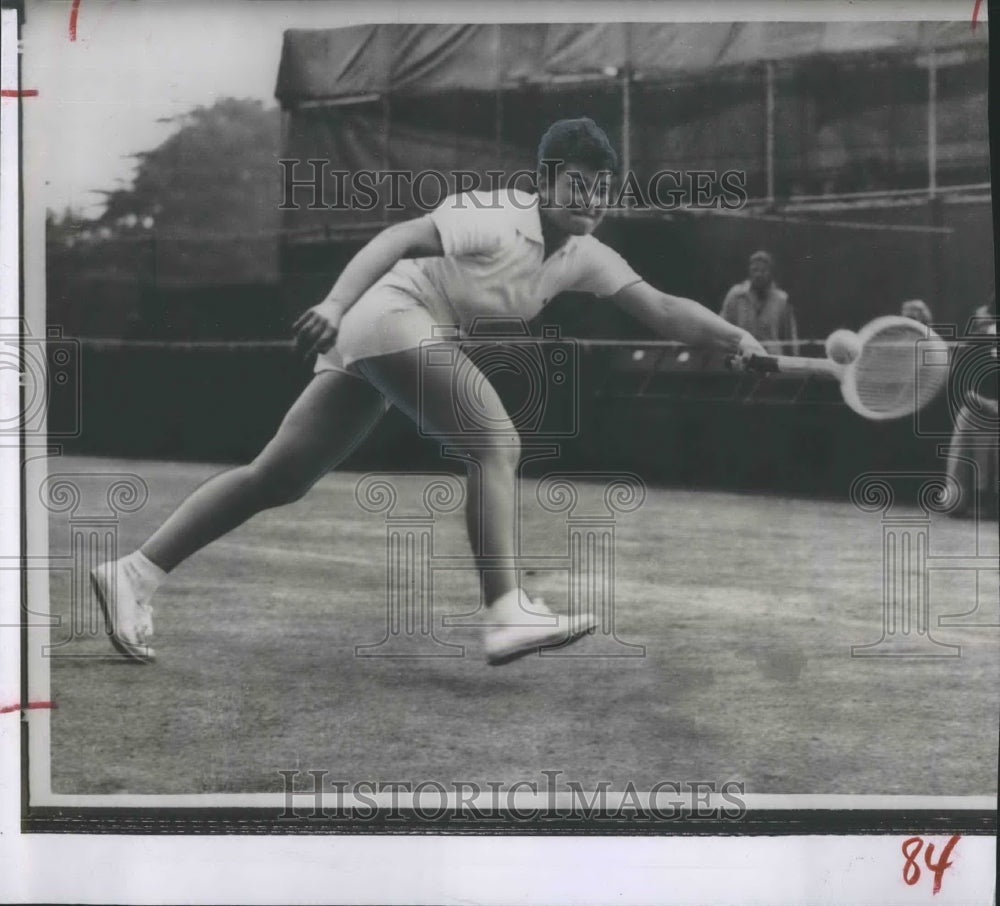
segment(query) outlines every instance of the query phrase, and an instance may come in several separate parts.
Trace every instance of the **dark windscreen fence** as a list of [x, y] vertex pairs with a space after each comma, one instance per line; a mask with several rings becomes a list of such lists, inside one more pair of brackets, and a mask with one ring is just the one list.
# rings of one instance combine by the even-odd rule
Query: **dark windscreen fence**
[[[879, 58], [848, 61], [822, 60], [799, 64], [778, 74], [776, 95], [775, 140], [775, 169], [778, 197], [888, 192], [930, 187], [930, 124], [932, 116], [936, 127], [934, 179], [938, 186], [983, 184], [989, 181], [986, 59], [956, 64], [953, 56], [935, 62], [933, 75], [929, 55], [913, 59]], [[935, 80], [933, 106], [930, 102], [931, 79]]]
[[[792, 376], [736, 375], [675, 343], [578, 343], [580, 419], [572, 436], [559, 436], [560, 465], [569, 469], [618, 468], [640, 471], [651, 482], [842, 496], [859, 472], [888, 468], [925, 470], [939, 468], [934, 443], [915, 435], [911, 419], [880, 423], [863, 421], [844, 406], [835, 382]], [[91, 455], [228, 462], [249, 462], [267, 442], [310, 377], [311, 363], [297, 356], [291, 342], [153, 342], [86, 340], [79, 345], [81, 385], [52, 399], [48, 413], [49, 430], [69, 452]], [[341, 468], [349, 470], [441, 470], [440, 446], [418, 432], [408, 417], [394, 408]], [[531, 394], [530, 373], [498, 379], [497, 391], [513, 413]], [[935, 424], [951, 424], [943, 394], [928, 414]], [[754, 437], [754, 444], [733, 444], [733, 438]]]
[[[968, 302], [934, 287], [941, 261], [953, 254], [952, 247], [976, 227], [964, 224], [961, 235], [930, 227], [925, 230], [870, 217], [852, 216], [850, 220], [831, 222], [820, 217], [764, 215], [756, 216], [676, 215], [666, 224], [651, 218], [613, 218], [601, 225], [601, 239], [624, 255], [643, 278], [666, 292], [693, 298], [718, 312], [729, 288], [746, 277], [747, 254], [760, 247], [774, 255], [776, 283], [787, 292], [796, 314], [800, 338], [822, 338], [838, 327], [856, 329], [878, 315], [896, 314], [903, 299], [926, 298], [936, 317], [947, 321], [961, 316]], [[579, 336], [599, 336], [603, 326], [613, 323], [605, 317], [578, 321]], [[615, 307], [605, 302], [583, 307], [562, 302], [557, 310], [573, 307], [592, 312]], [[985, 262], [978, 262], [978, 270], [966, 275], [972, 281], [988, 281]], [[651, 335], [634, 331], [610, 336]]]
[[193, 232], [185, 236], [169, 235], [152, 228], [132, 236], [115, 236], [89, 230], [71, 239], [46, 243], [46, 299], [48, 324], [60, 327], [67, 336], [198, 339], [227, 338], [261, 339], [286, 333], [288, 328], [280, 278], [279, 236], [274, 232], [224, 235]]
[[[743, 174], [745, 187], [750, 197], [762, 197], [766, 191], [766, 127], [762, 72], [758, 69], [697, 81], [686, 81], [677, 85], [639, 82], [632, 90], [631, 140], [632, 144], [632, 167], [641, 183], [648, 188], [656, 173], [665, 170], [680, 171], [685, 203], [694, 201], [690, 175], [700, 172], [719, 174], [729, 171]], [[649, 190], [664, 203], [670, 202], [669, 192], [676, 182], [672, 178]], [[649, 198], [652, 207], [658, 198]]]
[[928, 185], [927, 73], [902, 61], [870, 59], [849, 62], [817, 61], [780, 73], [776, 95], [776, 152], [775, 159], [776, 193], [780, 196], [827, 195], [915, 188]]
[[[556, 118], [590, 116], [604, 128], [634, 180], [630, 188], [617, 181], [616, 206], [598, 233], [654, 285], [718, 308], [729, 287], [745, 278], [748, 253], [766, 247], [778, 258], [778, 281], [790, 294], [803, 336], [821, 337], [838, 326], [857, 327], [880, 314], [895, 313], [905, 298], [924, 298], [941, 321], [958, 320], [992, 285], [987, 98], [987, 26], [950, 22], [832, 23], [668, 23], [439, 26], [370, 26], [320, 32], [287, 32], [277, 93], [289, 120], [283, 157], [298, 160], [297, 178], [308, 176], [302, 162], [313, 157], [357, 178], [365, 171], [382, 173], [378, 188], [354, 188], [350, 205], [336, 205], [336, 190], [326, 185], [328, 207], [308, 207], [310, 189], [296, 189], [294, 208], [283, 211], [283, 279], [305, 283], [306, 260], [316, 261], [333, 280], [341, 254], [313, 255], [308, 245], [358, 243], [387, 224], [435, 206], [444, 193], [478, 185], [529, 184], [540, 136]], [[574, 299], [560, 303], [585, 337], [591, 324], [621, 336], [623, 322], [606, 317], [603, 309]], [[736, 196], [719, 187], [728, 173]], [[394, 183], [384, 170], [408, 172]]]
[[[536, 92], [534, 104], [536, 129], [534, 140], [527, 136], [521, 142], [534, 150], [540, 136], [551, 123], [560, 119], [588, 116], [598, 122], [607, 134], [613, 147], [623, 149], [623, 129], [622, 88], [619, 80], [605, 78], [575, 85], [569, 84], [548, 86]], [[508, 121], [518, 116], [517, 107], [509, 110]], [[522, 135], [527, 123], [521, 124]]]
[[940, 185], [984, 184], [990, 182], [989, 136], [989, 121], [985, 113], [988, 107], [988, 67], [985, 58], [943, 67], [937, 71], [937, 95], [939, 100], [937, 122], [937, 177]]
[[299, 111], [289, 119], [282, 156], [283, 188], [281, 206], [285, 213], [285, 228], [290, 237], [342, 234], [361, 229], [372, 230], [385, 221], [384, 203], [377, 196], [369, 203], [367, 196], [359, 198], [353, 187], [339, 181], [334, 173], [386, 169], [388, 124], [383, 102], [375, 101], [362, 104], [309, 107]]
[[[645, 188], [658, 171], [740, 173], [749, 201], [787, 202], [798, 198], [887, 194], [988, 182], [986, 25], [976, 32], [948, 23], [830, 23], [598, 24], [443, 26], [368, 26], [318, 32], [289, 31], [286, 38], [277, 93], [290, 118], [284, 157], [300, 160], [327, 159], [338, 169], [440, 171], [451, 188], [456, 170], [474, 171], [484, 182], [488, 170], [512, 173], [533, 165], [538, 137], [554, 119], [587, 115], [599, 122]], [[420, 194], [382, 180], [376, 202], [349, 217], [335, 210], [322, 217], [304, 205], [285, 213], [285, 229], [299, 234], [318, 229], [347, 231], [393, 220], [399, 206], [411, 213], [434, 195], [426, 181]]]
[[400, 174], [395, 183], [383, 182], [382, 197], [388, 197], [395, 208], [392, 217], [412, 216], [412, 212], [430, 210], [438, 206], [448, 194], [473, 187], [473, 173], [477, 184], [487, 186], [486, 170], [499, 169], [497, 161], [505, 157], [515, 163], [520, 156], [514, 149], [501, 147], [498, 120], [501, 105], [495, 92], [448, 90], [431, 95], [395, 96], [390, 101], [391, 129], [389, 147], [389, 169]]

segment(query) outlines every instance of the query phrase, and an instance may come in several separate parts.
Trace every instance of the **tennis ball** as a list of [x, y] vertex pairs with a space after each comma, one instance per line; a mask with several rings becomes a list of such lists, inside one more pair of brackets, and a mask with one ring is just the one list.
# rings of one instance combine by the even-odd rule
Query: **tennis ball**
[[827, 357], [838, 364], [846, 365], [854, 361], [860, 353], [860, 341], [858, 335], [852, 331], [844, 329], [837, 329], [826, 339], [825, 348]]

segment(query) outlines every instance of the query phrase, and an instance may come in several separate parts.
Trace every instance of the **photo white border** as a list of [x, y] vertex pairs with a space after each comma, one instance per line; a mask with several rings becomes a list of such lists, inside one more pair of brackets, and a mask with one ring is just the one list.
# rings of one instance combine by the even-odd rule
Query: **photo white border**
[[[258, 796], [126, 797], [115, 796], [55, 797], [48, 786], [48, 710], [0, 715], [0, 867], [7, 901], [148, 902], [506, 902], [683, 902], [750, 901], [776, 903], [898, 902], [920, 902], [920, 892], [899, 887], [897, 837], [637, 838], [390, 838], [181, 838], [20, 835], [20, 722], [30, 725], [32, 789], [41, 802], [66, 805], [187, 805], [258, 805]], [[351, 2], [337, 4], [346, 21], [495, 21], [794, 21], [971, 19], [973, 3], [814, 0], [792, 4], [718, 0], [712, 3], [594, 2], [587, 0], [492, 4]], [[4, 99], [0, 308], [5, 318], [18, 315], [17, 283], [16, 170], [10, 166], [17, 135], [10, 127], [11, 102]], [[997, 807], [993, 797], [881, 797], [747, 796], [748, 806], [759, 808], [970, 808]], [[0, 568], [0, 685], [5, 703], [21, 701], [20, 652], [18, 594], [12, 570]], [[31, 326], [44, 324], [44, 212], [27, 203], [24, 209], [26, 318]], [[940, 895], [927, 902], [992, 903], [992, 870], [973, 883], [957, 869], [949, 873]], [[965, 837], [962, 844], [968, 865], [990, 870], [995, 859], [994, 838]], [[5, 501], [0, 509], [4, 561], [19, 554], [18, 512]], [[43, 664], [29, 662], [29, 700], [48, 700], [49, 676]], [[0, 474], [4, 488], [20, 486], [17, 452], [0, 445]], [[47, 518], [28, 520], [28, 551], [47, 550]], [[4, 88], [11, 74], [12, 11], [4, 9]], [[47, 576], [29, 589], [31, 610], [47, 612]], [[0, 406], [20, 397], [7, 372], [0, 371]], [[25, 160], [24, 197], [30, 200], [42, 179]], [[29, 649], [36, 645], [47, 630], [29, 629]], [[980, 26], [989, 20], [985, 1], [979, 11]], [[24, 147], [40, 139], [31, 134], [29, 118]], [[284, 796], [265, 796], [268, 805], [283, 804]], [[36, 750], [37, 740], [45, 742], [44, 763]], [[894, 866], [889, 875], [872, 872], [886, 864]], [[400, 865], [400, 873], [382, 870], [379, 865]]]

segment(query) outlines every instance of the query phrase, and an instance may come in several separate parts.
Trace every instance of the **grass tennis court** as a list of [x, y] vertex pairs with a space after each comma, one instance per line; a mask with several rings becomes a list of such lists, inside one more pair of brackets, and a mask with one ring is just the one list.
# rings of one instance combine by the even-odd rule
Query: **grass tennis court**
[[[841, 502], [649, 487], [644, 506], [616, 522], [615, 617], [619, 639], [646, 647], [644, 657], [530, 657], [498, 669], [485, 666], [478, 628], [441, 626], [442, 617], [474, 611], [479, 597], [471, 570], [435, 574], [434, 612], [438, 639], [466, 646], [465, 656], [411, 659], [354, 656], [354, 646], [378, 641], [385, 635], [385, 523], [354, 502], [359, 473], [332, 473], [295, 506], [263, 514], [182, 565], [157, 595], [157, 664], [147, 667], [119, 662], [105, 639], [75, 639], [65, 650], [109, 657], [52, 659], [52, 788], [55, 793], [281, 792], [280, 770], [326, 770], [340, 780], [514, 781], [554, 769], [586, 786], [603, 780], [644, 790], [660, 780], [743, 780], [749, 793], [813, 793], [977, 795], [995, 793], [1000, 701], [1000, 606], [996, 571], [959, 571], [931, 573], [931, 620], [979, 609], [973, 620], [990, 626], [933, 628], [939, 641], [961, 645], [961, 657], [915, 659], [851, 658], [850, 647], [879, 639], [882, 616], [880, 517]], [[140, 475], [149, 486], [150, 502], [119, 525], [119, 549], [130, 551], [196, 486], [220, 469], [213, 465], [71, 458], [51, 460], [51, 472], [122, 472]], [[931, 555], [997, 557], [997, 526], [974, 523], [933, 518]], [[525, 505], [524, 551], [538, 557], [566, 553], [566, 519]], [[466, 554], [462, 516], [456, 511], [435, 524], [435, 556]], [[557, 611], [566, 609], [566, 573], [549, 570], [523, 582]], [[68, 617], [71, 587], [66, 573], [51, 573], [52, 613]], [[68, 555], [69, 526], [64, 517], [51, 518], [51, 554]], [[403, 494], [418, 488], [419, 476], [393, 477]], [[534, 501], [534, 481], [525, 481], [524, 500]], [[593, 638], [567, 650], [582, 656]]]

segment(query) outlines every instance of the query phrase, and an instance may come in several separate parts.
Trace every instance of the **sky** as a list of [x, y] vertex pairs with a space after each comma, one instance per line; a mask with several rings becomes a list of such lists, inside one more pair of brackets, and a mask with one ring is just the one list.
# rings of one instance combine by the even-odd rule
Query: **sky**
[[[23, 101], [25, 166], [39, 197], [28, 200], [60, 212], [69, 205], [90, 217], [101, 213], [103, 196], [93, 190], [120, 188], [131, 183], [136, 161], [129, 155], [154, 148], [179, 127], [163, 120], [227, 96], [258, 99], [272, 106], [284, 28], [328, 28], [368, 22], [405, 21], [487, 21], [709, 19], [795, 18], [828, 19], [863, 16], [870, 19], [964, 17], [973, 10], [974, 0], [867, 0], [863, 5], [839, 0], [816, 0], [796, 4], [719, 0], [665, 4], [656, 0], [573, 0], [462, 3], [457, 0], [184, 0], [80, 0], [76, 16], [76, 40], [70, 40], [71, 0], [27, 0], [22, 39], [22, 88], [39, 92]], [[986, 20], [986, 3], [979, 17]]]
[[91, 216], [100, 213], [103, 198], [94, 189], [114, 189], [130, 183], [136, 162], [129, 155], [156, 147], [179, 126], [162, 120], [228, 96], [257, 99], [275, 106], [274, 91], [285, 27], [334, 27], [368, 19], [361, 4], [306, 2], [231, 2], [195, 3], [190, 0], [81, 0], [76, 15], [76, 41], [70, 41], [69, 24], [73, 4], [67, 0], [49, 0], [28, 4], [23, 34], [22, 89], [36, 89], [39, 95], [24, 101], [25, 154], [42, 171], [43, 205], [60, 213], [68, 204]]

